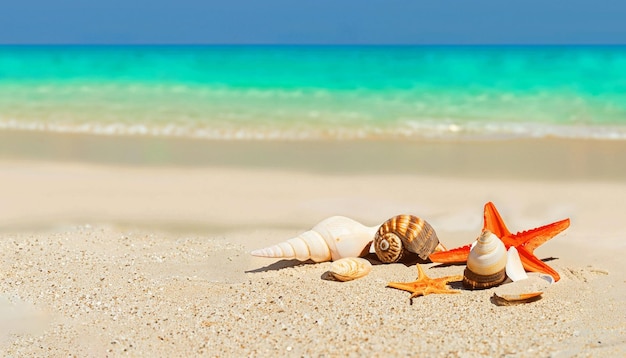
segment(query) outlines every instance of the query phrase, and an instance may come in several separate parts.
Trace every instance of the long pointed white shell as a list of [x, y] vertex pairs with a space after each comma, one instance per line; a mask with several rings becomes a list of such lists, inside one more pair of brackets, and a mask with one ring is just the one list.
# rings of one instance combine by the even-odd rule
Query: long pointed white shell
[[333, 262], [330, 266], [329, 272], [336, 280], [341, 281], [348, 281], [360, 278], [367, 275], [371, 271], [372, 267], [371, 263], [367, 260], [362, 258], [352, 257], [343, 258]]
[[316, 262], [332, 261], [347, 257], [359, 257], [366, 249], [374, 237], [378, 227], [369, 227], [349, 218], [341, 216], [334, 216], [326, 219], [317, 224], [312, 229], [284, 242], [262, 249], [251, 251], [252, 256], [289, 259], [296, 259], [301, 261], [312, 260]]
[[522, 264], [519, 254], [517, 250], [514, 246], [511, 246], [507, 252], [506, 273], [508, 278], [510, 278], [513, 282], [523, 280], [529, 278], [525, 271]]

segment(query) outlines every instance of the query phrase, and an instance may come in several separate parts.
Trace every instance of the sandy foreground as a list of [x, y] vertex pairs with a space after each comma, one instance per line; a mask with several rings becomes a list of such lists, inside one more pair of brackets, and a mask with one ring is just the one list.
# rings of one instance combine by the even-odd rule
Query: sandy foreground
[[[142, 166], [22, 158], [0, 160], [0, 348], [3, 356], [271, 356], [484, 356], [623, 356], [626, 352], [626, 276], [623, 259], [626, 254], [626, 184], [619, 175], [612, 180], [590, 174], [555, 180], [548, 175], [525, 178], [457, 175], [451, 173], [307, 171], [287, 166], [280, 168], [211, 165], [193, 166], [160, 165]], [[250, 257], [249, 251], [288, 239], [331, 215], [345, 215], [374, 227], [397, 213], [415, 214], [430, 222], [447, 248], [470, 243], [482, 228], [482, 209], [487, 200], [494, 202], [513, 233], [570, 217], [571, 227], [534, 251], [560, 273], [562, 280], [550, 287], [539, 301], [518, 306], [497, 306], [490, 300], [494, 290], [465, 291], [455, 295], [430, 295], [409, 301], [410, 293], [385, 287], [388, 281], [413, 281], [417, 276], [415, 264], [375, 265], [371, 274], [359, 280], [344, 283], [322, 280], [330, 264]], [[430, 277], [462, 274], [464, 266], [441, 266], [430, 264], [424, 266]], [[531, 155], [522, 163], [529, 171], [533, 166]]]

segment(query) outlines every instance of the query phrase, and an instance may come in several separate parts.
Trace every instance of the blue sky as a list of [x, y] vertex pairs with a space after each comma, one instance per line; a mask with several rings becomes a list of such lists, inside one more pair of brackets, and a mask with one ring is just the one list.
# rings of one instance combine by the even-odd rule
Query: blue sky
[[204, 0], [4, 0], [0, 10], [0, 44], [177, 44], [469, 44], [626, 44], [626, 0], [434, 0], [430, 1], [410, 0]]

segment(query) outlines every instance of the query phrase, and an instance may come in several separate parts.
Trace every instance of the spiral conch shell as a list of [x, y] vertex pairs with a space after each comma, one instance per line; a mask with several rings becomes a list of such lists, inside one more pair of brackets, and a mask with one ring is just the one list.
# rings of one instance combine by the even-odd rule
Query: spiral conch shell
[[376, 227], [369, 227], [349, 218], [341, 216], [332, 216], [315, 225], [312, 229], [282, 243], [262, 249], [251, 251], [252, 256], [289, 259], [296, 259], [300, 261], [312, 260], [316, 262], [333, 261], [346, 257], [357, 257], [368, 253], [370, 244], [376, 232]]
[[417, 254], [423, 260], [428, 259], [428, 256], [435, 251], [439, 244], [438, 238], [432, 226], [424, 220], [418, 217], [411, 215], [398, 215], [388, 220], [380, 226], [375, 236], [373, 245], [378, 259], [386, 263], [398, 262], [405, 255], [407, 251]]
[[499, 285], [506, 279], [505, 269], [507, 261], [507, 252], [504, 243], [495, 235], [488, 230], [484, 230], [471, 250], [467, 260], [467, 266], [464, 272], [463, 285], [470, 289], [484, 289]]
[[333, 262], [330, 266], [329, 272], [336, 280], [341, 281], [348, 281], [360, 278], [367, 275], [371, 271], [372, 267], [371, 263], [367, 260], [362, 258], [354, 257], [350, 257], [346, 258], [343, 258]]

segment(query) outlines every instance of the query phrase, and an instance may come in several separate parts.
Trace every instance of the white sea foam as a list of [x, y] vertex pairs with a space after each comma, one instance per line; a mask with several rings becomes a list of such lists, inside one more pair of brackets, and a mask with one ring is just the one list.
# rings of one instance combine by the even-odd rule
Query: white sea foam
[[287, 140], [291, 141], [328, 139], [335, 140], [401, 139], [406, 140], [494, 140], [532, 138], [560, 138], [606, 140], [626, 140], [626, 127], [619, 126], [579, 125], [551, 125], [532, 123], [504, 122], [500, 123], [482, 122], [457, 123], [451, 120], [407, 120], [395, 125], [378, 126], [372, 125], [359, 126], [353, 125], [338, 126], [305, 124], [274, 126], [269, 125], [261, 126], [238, 127], [226, 126], [204, 126], [197, 124], [148, 124], [115, 122], [111, 123], [95, 123], [91, 122], [73, 123], [42, 121], [25, 121], [0, 117], [0, 130], [26, 131], [114, 136], [134, 136], [167, 137], [219, 140]]

